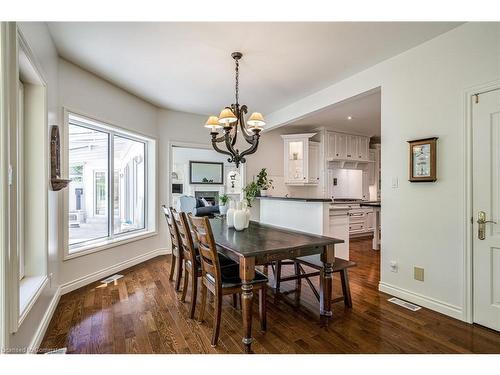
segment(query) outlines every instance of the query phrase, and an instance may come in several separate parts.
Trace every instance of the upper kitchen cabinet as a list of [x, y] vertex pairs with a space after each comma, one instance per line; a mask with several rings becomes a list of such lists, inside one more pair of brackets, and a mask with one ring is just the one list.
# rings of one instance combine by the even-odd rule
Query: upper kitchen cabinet
[[319, 183], [319, 179], [320, 170], [319, 166], [320, 160], [320, 143], [310, 140], [316, 133], [301, 134], [281, 135], [284, 142], [284, 168], [285, 184], [290, 185], [314, 185]]
[[327, 131], [327, 161], [338, 160], [345, 160], [368, 161], [369, 157], [368, 151], [369, 147], [369, 137], [356, 135], [353, 135]]

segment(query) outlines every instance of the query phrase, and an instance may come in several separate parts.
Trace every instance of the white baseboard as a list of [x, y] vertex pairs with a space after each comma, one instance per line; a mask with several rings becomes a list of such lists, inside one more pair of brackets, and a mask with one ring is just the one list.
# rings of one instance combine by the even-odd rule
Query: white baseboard
[[27, 350], [27, 354], [35, 353], [37, 352], [46, 332], [46, 331], [54, 313], [60, 299], [61, 293], [61, 287], [58, 287], [44, 315], [40, 323], [30, 344]]
[[133, 266], [158, 256], [163, 255], [169, 254], [169, 250], [165, 248], [161, 248], [149, 252], [127, 260], [109, 267], [105, 268], [87, 275], [63, 284], [60, 287], [61, 291], [61, 295], [63, 295], [91, 283], [106, 277], [112, 274]]
[[427, 308], [460, 320], [465, 321], [464, 313], [462, 308], [436, 299], [395, 286], [384, 282], [379, 282], [379, 291], [384, 292], [391, 295]]

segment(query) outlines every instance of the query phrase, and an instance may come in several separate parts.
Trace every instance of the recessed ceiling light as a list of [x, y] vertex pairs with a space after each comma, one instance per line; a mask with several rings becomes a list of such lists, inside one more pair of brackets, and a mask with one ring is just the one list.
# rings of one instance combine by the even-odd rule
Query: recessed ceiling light
[[347, 118], [348, 120], [352, 120], [352, 116], [348, 116]]

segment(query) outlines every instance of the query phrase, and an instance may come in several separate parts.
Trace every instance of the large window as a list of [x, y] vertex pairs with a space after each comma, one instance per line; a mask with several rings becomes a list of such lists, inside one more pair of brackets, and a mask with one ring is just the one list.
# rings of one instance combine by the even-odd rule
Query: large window
[[148, 230], [148, 200], [151, 190], [147, 189], [151, 178], [148, 174], [154, 173], [154, 168], [149, 168], [149, 155], [153, 154], [149, 148], [153, 146], [153, 141], [142, 136], [128, 132], [73, 114], [68, 114], [68, 129], [69, 175], [70, 181], [68, 193], [68, 237], [69, 253], [75, 252], [93, 245], [99, 246], [101, 242], [115, 241], [135, 234], [139, 235]]

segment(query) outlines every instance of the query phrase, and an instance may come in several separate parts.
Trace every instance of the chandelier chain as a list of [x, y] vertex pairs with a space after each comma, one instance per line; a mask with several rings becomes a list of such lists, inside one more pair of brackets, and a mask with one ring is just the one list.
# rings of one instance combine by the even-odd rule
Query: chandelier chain
[[239, 104], [239, 61], [237, 58], [235, 61], [236, 65], [235, 70], [235, 90], [236, 104]]

